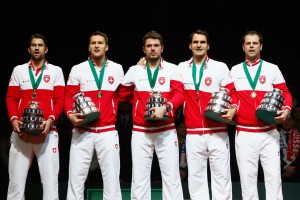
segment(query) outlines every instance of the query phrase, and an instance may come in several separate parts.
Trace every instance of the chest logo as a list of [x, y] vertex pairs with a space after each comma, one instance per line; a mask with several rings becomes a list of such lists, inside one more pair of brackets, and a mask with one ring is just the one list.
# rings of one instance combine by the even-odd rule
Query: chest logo
[[259, 81], [262, 85], [263, 84], [266, 82], [266, 76], [262, 75], [259, 77]]
[[112, 76], [108, 76], [108, 82], [111, 84], [115, 83], [114, 82], [114, 77]]
[[164, 85], [165, 81], [165, 77], [159, 77], [158, 81], [160, 85]]
[[205, 79], [205, 83], [207, 86], [211, 85], [212, 81], [212, 78], [210, 77], [206, 77]]
[[43, 79], [47, 84], [50, 80], [50, 75], [44, 75]]

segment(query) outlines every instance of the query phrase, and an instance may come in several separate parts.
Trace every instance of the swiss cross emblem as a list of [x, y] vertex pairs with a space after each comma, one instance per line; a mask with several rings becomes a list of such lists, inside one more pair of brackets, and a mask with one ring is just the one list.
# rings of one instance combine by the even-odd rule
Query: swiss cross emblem
[[52, 148], [53, 153], [56, 153], [57, 149], [56, 148]]
[[205, 79], [205, 83], [207, 86], [211, 85], [212, 81], [212, 78], [210, 77], [206, 77]]
[[266, 76], [263, 75], [259, 77], [259, 81], [262, 85], [263, 84], [266, 82]]
[[47, 84], [50, 80], [50, 75], [44, 75], [43, 79]]
[[108, 82], [111, 84], [115, 83], [114, 82], [114, 77], [112, 76], [108, 76]]
[[165, 82], [165, 77], [159, 77], [158, 81], [160, 85], [163, 85]]
[[118, 149], [118, 144], [115, 144], [115, 148]]

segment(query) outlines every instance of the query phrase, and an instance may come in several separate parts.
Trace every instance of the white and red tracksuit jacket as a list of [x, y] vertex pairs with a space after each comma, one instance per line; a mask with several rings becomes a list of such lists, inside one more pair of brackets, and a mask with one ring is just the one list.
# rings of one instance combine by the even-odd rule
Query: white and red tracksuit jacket
[[184, 85], [185, 99], [183, 108], [183, 112], [185, 117], [185, 121], [187, 129], [187, 134], [199, 134], [214, 133], [227, 132], [226, 125], [227, 124], [216, 122], [205, 117], [204, 113], [213, 92], [219, 92], [220, 86], [225, 84], [226, 78], [229, 72], [229, 70], [226, 64], [222, 62], [217, 61], [210, 59], [207, 55], [206, 59], [206, 63], [204, 67], [203, 76], [201, 80], [200, 86], [198, 91], [199, 97], [197, 100], [196, 95], [197, 97], [195, 86], [193, 81], [192, 72], [193, 61], [192, 58], [190, 60], [179, 63], [178, 67], [180, 71]]
[[[183, 91], [183, 87], [178, 71], [177, 66], [173, 64], [166, 61], [162, 60], [160, 66], [157, 78], [155, 85], [153, 89], [151, 89], [148, 78], [147, 73], [147, 68], [137, 65], [130, 67], [125, 75], [119, 92], [120, 98], [122, 101], [126, 98], [134, 96], [132, 101], [133, 105], [133, 130], [136, 131], [148, 133], [156, 133], [161, 132], [175, 128], [174, 123], [175, 111], [178, 107], [182, 105], [184, 98]], [[170, 120], [150, 122], [144, 119], [146, 109], [147, 99], [151, 97], [150, 92], [152, 90], [161, 92], [163, 98], [167, 99], [168, 103], [172, 108], [170, 112], [169, 111]]]
[[[123, 66], [119, 64], [107, 59], [106, 62], [104, 75], [102, 84], [101, 88], [102, 98], [97, 98], [98, 92], [97, 84], [95, 80], [89, 64], [88, 60], [85, 61], [77, 65], [73, 66], [70, 73], [67, 81], [65, 99], [65, 113], [67, 114], [74, 111], [73, 104], [75, 100], [74, 95], [80, 92], [84, 93], [84, 97], [90, 97], [98, 109], [100, 113], [100, 118], [96, 121], [88, 125], [84, 126], [78, 126], [77, 128], [83, 129], [92, 132], [103, 132], [108, 131], [115, 130], [115, 125], [117, 112], [118, 100], [117, 92], [116, 91], [124, 76]], [[99, 77], [99, 70], [96, 69], [96, 70]]]
[[[46, 121], [49, 117], [53, 120], [57, 120], [62, 112], [63, 111], [65, 82], [62, 70], [60, 67], [50, 64], [46, 61], [41, 81], [36, 91], [37, 97], [34, 99], [32, 99], [32, 95], [34, 92], [31, 82], [29, 72], [30, 62], [24, 64], [16, 66], [13, 71], [10, 79], [8, 88], [6, 96], [6, 103], [9, 117], [11, 121], [15, 119], [21, 120], [23, 114], [24, 108], [30, 108], [29, 102], [34, 101], [38, 102], [38, 108], [44, 110], [44, 117]], [[35, 74], [35, 80], [41, 74], [42, 70], [40, 70], [36, 76]]]
[[[255, 93], [257, 94], [256, 98], [251, 98], [250, 96], [252, 89], [249, 83], [243, 68], [243, 63], [238, 64], [232, 67], [228, 79], [226, 88], [227, 88], [231, 91], [229, 93], [232, 98], [232, 105], [238, 109], [236, 116], [236, 129], [239, 130], [251, 132], [263, 132], [278, 128], [274, 125], [270, 125], [260, 120], [256, 117], [255, 112], [267, 92], [272, 92], [274, 88], [280, 89], [284, 98], [284, 109], [291, 110], [292, 106], [292, 98], [283, 76], [278, 66], [263, 60], [262, 65], [261, 72], [255, 89]], [[259, 59], [257, 59], [256, 63], [252, 66], [248, 68], [250, 74], [253, 79], [257, 71], [259, 64]]]

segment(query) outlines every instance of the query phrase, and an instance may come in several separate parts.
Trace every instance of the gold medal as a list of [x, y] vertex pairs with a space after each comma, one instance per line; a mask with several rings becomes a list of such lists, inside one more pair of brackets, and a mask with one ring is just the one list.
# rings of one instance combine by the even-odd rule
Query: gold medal
[[36, 95], [38, 94], [34, 93], [31, 95], [32, 99], [34, 99], [38, 96]]
[[100, 90], [97, 95], [98, 98], [101, 98], [102, 96], [102, 94]]
[[254, 98], [258, 95], [254, 92], [255, 91], [251, 92], [250, 96], [252, 97], [250, 98]]

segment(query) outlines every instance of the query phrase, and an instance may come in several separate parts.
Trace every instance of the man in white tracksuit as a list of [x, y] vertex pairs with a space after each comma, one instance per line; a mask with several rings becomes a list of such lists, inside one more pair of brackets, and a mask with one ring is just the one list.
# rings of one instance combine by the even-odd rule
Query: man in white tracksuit
[[[33, 157], [36, 156], [43, 189], [43, 200], [59, 200], [58, 190], [59, 156], [59, 141], [58, 132], [55, 125], [59, 117], [63, 110], [64, 100], [65, 82], [62, 70], [61, 68], [50, 63], [46, 60], [45, 56], [48, 51], [48, 44], [46, 38], [42, 35], [38, 33], [30, 36], [28, 46], [28, 51], [31, 57], [29, 62], [16, 66], [13, 71], [10, 79], [6, 97], [6, 102], [8, 113], [13, 129], [11, 137], [11, 145], [9, 153], [9, 183], [7, 196], [7, 200], [21, 200], [25, 199], [25, 187], [28, 171], [31, 165]], [[40, 134], [32, 129], [27, 132], [22, 125], [26, 122], [22, 120], [24, 110], [30, 108], [30, 102], [37, 102], [37, 107], [43, 114], [42, 131]], [[38, 123], [33, 120], [34, 122], [26, 124], [31, 126]], [[34, 114], [29, 119], [35, 119]]]
[[[183, 87], [177, 70], [177, 66], [162, 59], [161, 54], [163, 51], [163, 43], [162, 36], [155, 31], [150, 31], [143, 37], [143, 48], [146, 58], [146, 66], [135, 65], [129, 68], [124, 77], [119, 93], [121, 100], [127, 99], [133, 102], [133, 129], [131, 145], [132, 151], [132, 173], [131, 196], [131, 200], [151, 200], [150, 174], [154, 151], [156, 152], [158, 159], [161, 172], [163, 188], [163, 200], [183, 200], [183, 195], [179, 170], [179, 155], [177, 134], [174, 123], [175, 115], [175, 110], [183, 103]], [[153, 107], [147, 113], [147, 100], [152, 97], [158, 100], [166, 99], [166, 105], [160, 105]], [[156, 97], [150, 95], [159, 93], [162, 95]]]
[[[120, 177], [120, 158], [119, 137], [115, 126], [117, 113], [118, 102], [117, 89], [124, 75], [123, 69], [121, 65], [110, 60], [105, 56], [108, 49], [108, 38], [106, 34], [100, 31], [96, 31], [90, 34], [88, 47], [90, 54], [89, 58], [85, 61], [72, 67], [66, 86], [65, 103], [65, 112], [74, 126], [72, 137], [70, 152], [69, 175], [67, 197], [68, 200], [84, 200], [84, 185], [88, 174], [94, 151], [96, 152], [98, 162], [101, 169], [104, 188], [103, 199], [108, 200], [121, 200]], [[74, 112], [73, 104], [75, 100], [74, 96], [80, 92], [86, 97], [90, 98], [95, 106], [100, 111], [100, 118], [85, 125], [84, 119], [81, 118], [82, 114]]]
[[[213, 120], [206, 118], [204, 114], [213, 92], [219, 92], [221, 85], [224, 85], [229, 70], [226, 64], [212, 59], [208, 57], [207, 52], [210, 47], [209, 35], [206, 31], [200, 30], [196, 30], [190, 36], [189, 47], [193, 55], [189, 60], [179, 63], [180, 74], [184, 85], [184, 89], [185, 99], [183, 107], [183, 112], [187, 129], [186, 142], [186, 151], [188, 170], [188, 186], [191, 200], [232, 200], [232, 190], [230, 166], [230, 152], [229, 137], [227, 131], [227, 127], [226, 123], [217, 122]], [[208, 161], [211, 173], [211, 181], [212, 199], [209, 193], [207, 171]]]
[[274, 88], [281, 90], [284, 98], [282, 109], [277, 111], [278, 116], [274, 118], [278, 123], [282, 123], [289, 114], [292, 106], [292, 98], [282, 74], [278, 66], [262, 59], [260, 55], [263, 44], [263, 39], [261, 34], [256, 31], [247, 31], [242, 39], [242, 47], [245, 54], [245, 61], [232, 67], [228, 79], [226, 87], [230, 90], [230, 95], [232, 98], [232, 108], [227, 112], [228, 118], [236, 117], [236, 124], [235, 147], [237, 162], [239, 169], [243, 200], [258, 200], [257, 182], [258, 166], [260, 160], [263, 168], [266, 192], [266, 200], [283, 200], [282, 191], [279, 144], [279, 140], [280, 136], [276, 124], [266, 123], [263, 118], [259, 119], [255, 114], [262, 100], [267, 92], [272, 92]]

